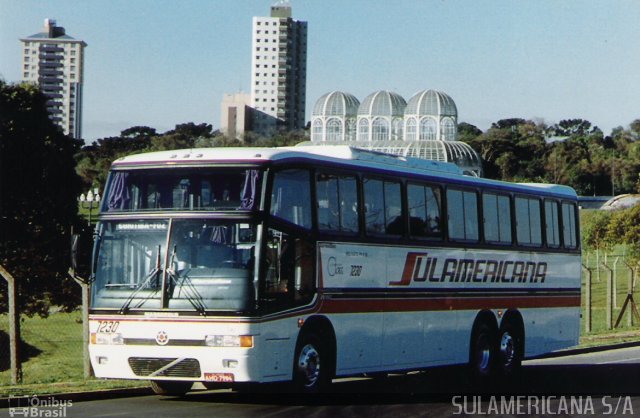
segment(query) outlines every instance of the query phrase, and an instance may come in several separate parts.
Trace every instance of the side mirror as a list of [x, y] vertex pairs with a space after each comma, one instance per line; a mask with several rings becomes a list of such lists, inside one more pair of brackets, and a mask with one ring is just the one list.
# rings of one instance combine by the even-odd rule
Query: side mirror
[[87, 281], [91, 273], [90, 265], [92, 242], [89, 235], [80, 233], [80, 234], [75, 233], [71, 235], [70, 250], [70, 259], [71, 269], [76, 277], [84, 278]]

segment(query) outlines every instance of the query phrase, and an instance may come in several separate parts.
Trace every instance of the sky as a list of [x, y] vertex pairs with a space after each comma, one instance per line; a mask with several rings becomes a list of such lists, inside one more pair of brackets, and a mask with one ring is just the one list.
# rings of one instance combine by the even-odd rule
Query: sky
[[[338, 90], [353, 94], [361, 100], [378, 89], [396, 92], [408, 100], [417, 92], [430, 88], [449, 94], [457, 105], [459, 122], [468, 122], [484, 130], [500, 119], [518, 117], [552, 124], [568, 118], [585, 118], [608, 134], [617, 126], [627, 127], [640, 113], [640, 0], [526, 0], [291, 0], [294, 19], [308, 21], [307, 96], [306, 116], [309, 121], [314, 103], [323, 93]], [[84, 82], [83, 135], [87, 144], [99, 138], [118, 135], [123, 130], [137, 125], [150, 126], [162, 133], [186, 122], [209, 123], [216, 129], [220, 127], [220, 106], [224, 93], [250, 92], [252, 16], [268, 16], [274, 0], [109, 0], [0, 0], [0, 77], [9, 83], [21, 80], [21, 44], [18, 39], [40, 32], [45, 18], [53, 18], [71, 36], [86, 42]]]

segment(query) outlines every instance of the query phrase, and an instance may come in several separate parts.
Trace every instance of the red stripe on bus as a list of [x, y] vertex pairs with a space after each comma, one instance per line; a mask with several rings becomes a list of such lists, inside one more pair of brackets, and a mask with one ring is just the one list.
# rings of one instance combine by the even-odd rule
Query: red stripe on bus
[[451, 297], [443, 298], [413, 299], [384, 300], [376, 299], [334, 299], [324, 300], [320, 309], [320, 313], [353, 313], [376, 312], [402, 312], [425, 311], [465, 310], [476, 309], [542, 308], [581, 307], [580, 295], [575, 296], [551, 296], [539, 297], [533, 296], [513, 297], [509, 296], [501, 297], [487, 297], [477, 298], [469, 297], [455, 298]]

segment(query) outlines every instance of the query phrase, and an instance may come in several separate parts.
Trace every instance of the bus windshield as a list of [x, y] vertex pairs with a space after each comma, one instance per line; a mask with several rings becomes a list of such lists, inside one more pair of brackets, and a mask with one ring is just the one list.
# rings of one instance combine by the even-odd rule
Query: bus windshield
[[111, 172], [102, 205], [102, 212], [158, 211], [174, 210], [178, 211], [193, 210], [254, 210], [258, 208], [261, 176], [260, 170], [240, 168], [176, 168], [171, 170], [155, 169], [116, 170]]
[[118, 309], [122, 312], [135, 309], [159, 309], [163, 308], [204, 312], [208, 310], [239, 311], [249, 310], [253, 301], [253, 275], [256, 228], [254, 224], [244, 221], [236, 221], [204, 219], [162, 220], [148, 220], [104, 221], [99, 224], [94, 272], [95, 280], [93, 285], [92, 308]]

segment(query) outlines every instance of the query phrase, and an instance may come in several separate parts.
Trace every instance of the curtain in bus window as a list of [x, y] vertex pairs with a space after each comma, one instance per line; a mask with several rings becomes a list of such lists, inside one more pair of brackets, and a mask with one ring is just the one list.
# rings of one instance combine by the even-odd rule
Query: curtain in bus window
[[211, 231], [210, 242], [218, 244], [225, 244], [230, 242], [229, 238], [230, 236], [230, 232], [227, 226], [217, 226], [213, 225], [215, 226], [211, 226], [212, 232]]
[[116, 172], [113, 178], [108, 199], [107, 209], [110, 211], [115, 210], [124, 210], [129, 208], [129, 203], [131, 198], [128, 186], [128, 181], [129, 173], [123, 172]]
[[256, 187], [258, 180], [259, 172], [256, 170], [247, 170], [245, 175], [245, 179], [243, 187], [241, 194], [241, 202], [240, 209], [252, 209], [255, 203]]

